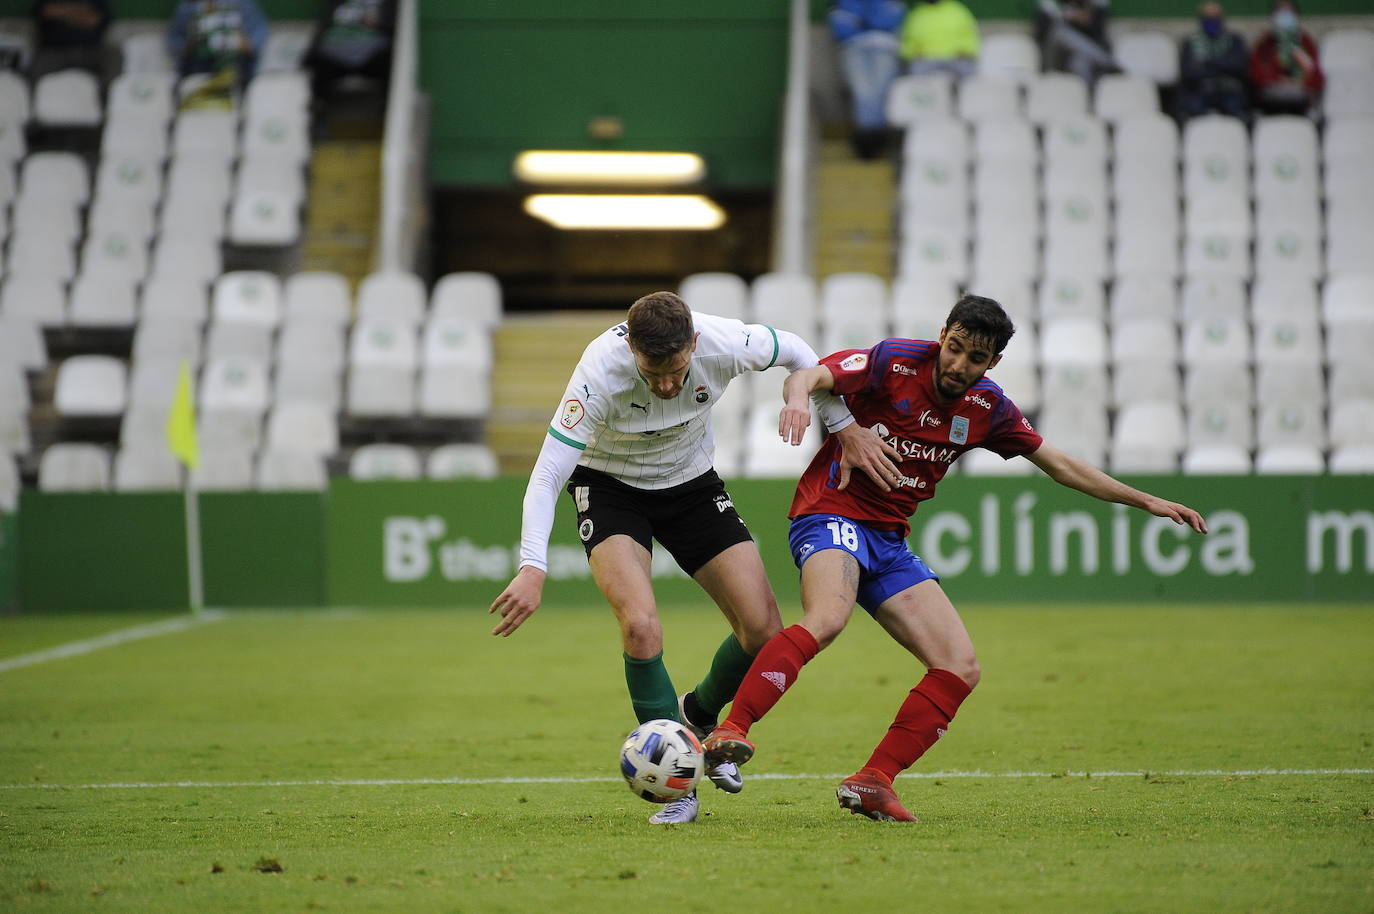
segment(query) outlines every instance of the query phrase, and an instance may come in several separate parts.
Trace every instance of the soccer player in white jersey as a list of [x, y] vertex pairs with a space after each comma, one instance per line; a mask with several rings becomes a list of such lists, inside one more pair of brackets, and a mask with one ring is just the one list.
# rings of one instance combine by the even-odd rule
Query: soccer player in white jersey
[[[781, 629], [780, 613], [755, 543], [714, 469], [710, 410], [736, 375], [781, 365], [795, 372], [819, 364], [809, 344], [790, 332], [691, 311], [673, 292], [655, 292], [634, 302], [625, 321], [591, 341], [575, 369], [533, 469], [524, 499], [520, 569], [490, 608], [503, 616], [492, 634], [508, 637], [539, 608], [547, 569], [547, 548], [559, 490], [566, 485], [577, 509], [578, 529], [594, 578], [619, 621], [627, 686], [637, 720], [678, 719], [704, 736], [733, 695], [757, 651]], [[699, 685], [679, 698], [663, 662], [663, 636], [650, 576], [652, 540], [657, 540], [714, 601], [732, 627]], [[897, 480], [894, 452], [869, 431], [856, 427], [842, 400], [828, 393], [814, 398], [822, 421], [844, 443], [844, 480], [856, 466], [884, 486]], [[779, 433], [789, 444], [800, 444], [811, 411], [790, 404], [780, 412]], [[696, 792], [658, 811], [649, 821], [663, 825], [696, 820]], [[736, 765], [727, 761], [707, 771], [714, 785], [733, 794], [743, 787]]]

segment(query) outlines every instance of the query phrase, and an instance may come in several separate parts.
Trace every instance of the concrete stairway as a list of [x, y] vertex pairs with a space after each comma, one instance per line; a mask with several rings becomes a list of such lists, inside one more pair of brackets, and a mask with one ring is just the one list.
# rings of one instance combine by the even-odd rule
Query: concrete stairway
[[331, 270], [345, 275], [355, 289], [359, 281], [373, 269], [374, 257], [373, 251], [379, 213], [381, 143], [369, 140], [322, 140], [314, 146], [308, 211], [301, 263], [302, 270]]
[[887, 159], [862, 160], [855, 157], [848, 141], [842, 138], [822, 139], [816, 170], [816, 192], [815, 272], [818, 279], [837, 272], [864, 271], [891, 280], [894, 268], [894, 223], [897, 191], [894, 164]]
[[574, 312], [545, 312], [508, 315], [495, 333], [495, 363], [492, 376], [493, 408], [486, 424], [486, 442], [498, 456], [502, 473], [527, 475], [542, 445], [550, 420], [559, 405], [568, 380], [587, 343], [626, 316], [623, 311], [582, 311]]

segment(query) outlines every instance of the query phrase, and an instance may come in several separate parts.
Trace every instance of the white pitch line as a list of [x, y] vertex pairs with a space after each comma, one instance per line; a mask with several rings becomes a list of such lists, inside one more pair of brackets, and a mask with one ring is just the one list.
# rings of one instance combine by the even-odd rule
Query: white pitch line
[[83, 655], [106, 648], [142, 639], [179, 632], [205, 624], [220, 621], [228, 616], [223, 611], [207, 609], [199, 613], [117, 630], [101, 636], [63, 644], [52, 648], [0, 660], [0, 673], [41, 663]]
[[[448, 778], [227, 781], [120, 782], [77, 784], [0, 784], [0, 790], [77, 790], [194, 788], [217, 789], [252, 787], [375, 787], [443, 785], [451, 786], [620, 783], [621, 779], [612, 777], [523, 777], [481, 778], [449, 777]], [[898, 775], [902, 778], [931, 780], [952, 779], [1134, 778], [1151, 777], [1219, 777], [1374, 775], [1374, 768], [1261, 768], [1232, 770], [1215, 769], [1143, 771], [1073, 771], [1055, 772], [1033, 771], [992, 772], [974, 771], [911, 772]], [[752, 780], [838, 780], [849, 776], [841, 773], [821, 774], [763, 772], [749, 775]]]

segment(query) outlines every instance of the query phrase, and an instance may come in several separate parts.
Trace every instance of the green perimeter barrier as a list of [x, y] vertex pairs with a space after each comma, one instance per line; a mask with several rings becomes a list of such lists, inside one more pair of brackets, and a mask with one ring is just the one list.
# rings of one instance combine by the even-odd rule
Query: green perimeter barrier
[[[185, 528], [185, 503], [181, 493], [42, 493], [28, 489], [21, 495], [18, 556], [20, 605], [23, 612], [184, 609], [189, 606]], [[326, 495], [315, 492], [212, 492], [199, 494], [205, 603], [209, 606], [314, 606], [323, 604], [324, 523]]]
[[[917, 515], [911, 545], [940, 575], [955, 601], [1229, 600], [1374, 602], [1374, 477], [1155, 477], [1129, 480], [1148, 491], [1191, 505], [1207, 516], [1212, 534], [1199, 537], [1165, 519], [1091, 499], [1041, 478], [951, 477]], [[508, 478], [487, 482], [333, 482], [327, 493], [205, 493], [200, 495], [206, 603], [212, 606], [486, 606], [516, 571], [523, 479]], [[25, 493], [17, 517], [0, 518], [0, 603], [16, 592], [24, 612], [184, 608], [187, 604], [184, 505], [181, 494]], [[794, 484], [786, 480], [735, 480], [729, 492], [758, 542], [775, 588], [786, 606], [798, 599], [797, 576], [786, 545], [786, 515]], [[560, 499], [550, 550], [549, 603], [594, 602], [600, 599], [587, 567], [568, 499]], [[660, 548], [653, 562], [658, 596], [665, 601], [706, 599]]]
[[18, 594], [17, 583], [18, 555], [17, 530], [18, 528], [17, 515], [11, 512], [0, 512], [0, 613], [13, 611], [16, 607]]
[[[1196, 508], [1207, 517], [1212, 530], [1207, 538], [1144, 512], [1101, 502], [1041, 478], [954, 477], [918, 512], [911, 539], [912, 547], [938, 572], [955, 600], [1007, 601], [1176, 600], [1374, 600], [1374, 477], [1155, 477], [1129, 480], [1146, 490]], [[328, 548], [328, 599], [332, 605], [485, 605], [499, 593], [516, 568], [523, 480], [504, 479], [486, 483], [363, 483], [341, 480], [332, 484]], [[797, 577], [786, 543], [786, 514], [795, 484], [785, 480], [736, 480], [728, 488], [758, 542], [774, 586], [784, 603], [798, 599]], [[571, 506], [562, 498], [554, 526], [545, 599], [567, 602], [599, 599], [575, 533]], [[656, 549], [654, 568], [659, 600], [704, 599], [699, 589]]]

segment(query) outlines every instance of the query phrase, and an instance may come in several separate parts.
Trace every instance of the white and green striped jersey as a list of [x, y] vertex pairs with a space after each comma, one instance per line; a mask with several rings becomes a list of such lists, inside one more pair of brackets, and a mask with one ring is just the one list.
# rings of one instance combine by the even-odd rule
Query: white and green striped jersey
[[[547, 545], [557, 497], [577, 464], [608, 473], [629, 485], [646, 489], [663, 489], [695, 479], [712, 468], [714, 445], [709, 413], [732, 379], [746, 371], [762, 371], [779, 364], [792, 372], [819, 364], [818, 356], [804, 340], [790, 332], [693, 311], [694, 326], [699, 335], [682, 392], [671, 401], [657, 398], [637, 369], [623, 323], [609, 329], [587, 345], [554, 416], [525, 494], [520, 564], [546, 568]], [[823, 391], [812, 399], [827, 429], [836, 432], [853, 421], [841, 398]]]

